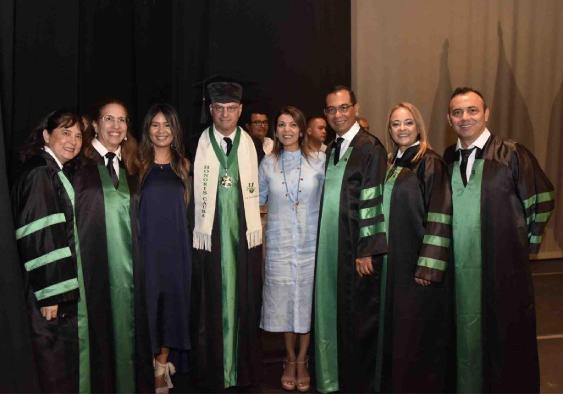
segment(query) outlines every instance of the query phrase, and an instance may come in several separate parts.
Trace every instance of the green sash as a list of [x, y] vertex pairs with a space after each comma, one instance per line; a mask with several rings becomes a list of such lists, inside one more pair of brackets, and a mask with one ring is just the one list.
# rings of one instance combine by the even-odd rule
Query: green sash
[[102, 185], [105, 209], [105, 217], [110, 288], [114, 341], [114, 353], [116, 373], [116, 392], [128, 393], [135, 392], [134, 341], [135, 332], [134, 319], [134, 286], [132, 252], [132, 236], [130, 218], [130, 195], [124, 168], [120, 169], [118, 190], [116, 190], [106, 167], [102, 165], [97, 165]]
[[316, 264], [314, 319], [315, 355], [317, 390], [323, 393], [339, 391], [338, 370], [337, 309], [338, 279], [338, 258], [340, 202], [340, 195], [347, 162], [353, 148], [349, 146], [344, 155], [335, 166], [332, 156], [334, 151], [330, 155], [325, 177], [324, 190]]
[[453, 238], [455, 265], [456, 326], [457, 350], [457, 392], [464, 393], [474, 393], [482, 391], [482, 357], [481, 338], [482, 330], [481, 307], [482, 291], [481, 293], [482, 275], [481, 235], [481, 186], [484, 161], [480, 159], [476, 159], [473, 166], [472, 175], [465, 188], [461, 179], [459, 161], [454, 162], [452, 173], [453, 229]]
[[[88, 320], [88, 315], [84, 282], [80, 251], [78, 232], [76, 226], [76, 220], [73, 220], [73, 225], [75, 248], [77, 267], [77, 273], [79, 288], [79, 299], [77, 305], [78, 340], [79, 358], [79, 393], [87, 393], [91, 392], [89, 333]], [[72, 204], [74, 219], [75, 217], [75, 195], [73, 187], [62, 171], [58, 171], [58, 176], [61, 181], [68, 196]]]
[[[223, 358], [224, 378], [224, 388], [237, 386], [238, 332], [237, 301], [237, 261], [239, 242], [239, 214], [240, 198], [239, 194], [240, 186], [237, 153], [241, 133], [238, 127], [230, 154], [228, 158], [215, 139], [212, 127], [209, 136], [215, 153], [221, 165], [218, 181], [217, 206], [216, 215], [219, 215], [221, 259], [222, 295]], [[221, 185], [221, 179], [225, 172], [225, 164], [232, 183], [231, 187], [227, 188]]]
[[[377, 343], [376, 374], [375, 386], [377, 393], [381, 391], [383, 361], [383, 357], [385, 318], [386, 292], [387, 278], [387, 255], [385, 255], [383, 260], [381, 272], [380, 304], [379, 313], [379, 325]], [[384, 187], [383, 198], [383, 211], [384, 217], [385, 233], [388, 239], [389, 230], [391, 199], [394, 184], [396, 180], [403, 168], [394, 166], [388, 170]]]

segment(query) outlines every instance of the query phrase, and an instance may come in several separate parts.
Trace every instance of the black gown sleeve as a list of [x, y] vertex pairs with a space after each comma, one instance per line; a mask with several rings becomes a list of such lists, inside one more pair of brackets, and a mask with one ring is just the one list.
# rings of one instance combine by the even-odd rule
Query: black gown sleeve
[[520, 144], [516, 144], [515, 157], [511, 162], [513, 177], [516, 187], [517, 193], [522, 203], [525, 212], [528, 231], [529, 253], [533, 254], [538, 253], [543, 237], [543, 233], [549, 219], [554, 209], [554, 197], [555, 195], [553, 186], [545, 174], [542, 170], [533, 154]]
[[428, 153], [420, 164], [417, 173], [422, 190], [426, 214], [425, 225], [425, 232], [414, 277], [435, 282], [441, 282], [449, 260], [452, 235], [452, 199], [450, 182], [446, 165], [436, 154]]
[[24, 174], [12, 191], [12, 198], [16, 230], [16, 237], [21, 261], [31, 290], [34, 294], [39, 306], [56, 305], [63, 302], [77, 300], [79, 296], [73, 237], [73, 217], [71, 204], [58, 177], [57, 172], [47, 166], [39, 166]]

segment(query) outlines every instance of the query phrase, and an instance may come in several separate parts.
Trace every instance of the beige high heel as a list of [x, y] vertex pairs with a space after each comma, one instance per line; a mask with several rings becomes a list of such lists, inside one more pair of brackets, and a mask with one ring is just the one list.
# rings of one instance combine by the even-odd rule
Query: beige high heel
[[[308, 359], [304, 360], [306, 361], [296, 361], [297, 367], [297, 390], [300, 392], [308, 392], [310, 389], [310, 376], [308, 370]], [[303, 376], [299, 377], [300, 373], [299, 375], [300, 366], [303, 366], [302, 370], [305, 372], [305, 376]]]
[[155, 394], [168, 394], [170, 389], [174, 387], [171, 380], [171, 375], [174, 375], [176, 371], [174, 365], [168, 361], [166, 364], [159, 363], [155, 358], [154, 363], [154, 377], [156, 378], [163, 377], [166, 384], [166, 386], [158, 387], [157, 388], [155, 384]]
[[296, 376], [296, 362], [292, 361], [286, 360], [283, 365], [283, 373], [281, 379], [281, 385], [283, 389], [287, 391], [291, 391], [295, 390], [296, 386], [295, 380]]

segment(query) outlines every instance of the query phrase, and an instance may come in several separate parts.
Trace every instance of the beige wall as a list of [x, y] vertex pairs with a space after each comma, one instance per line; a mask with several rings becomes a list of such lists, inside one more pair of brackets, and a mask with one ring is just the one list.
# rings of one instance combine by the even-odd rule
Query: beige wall
[[[522, 142], [532, 150], [556, 187], [556, 203], [562, 202], [563, 168], [563, 65], [563, 0], [352, 0], [352, 86], [356, 91], [360, 105], [360, 113], [369, 119], [372, 130], [383, 142], [388, 108], [400, 101], [410, 101], [420, 109], [430, 130], [430, 142], [440, 154], [454, 138], [445, 121], [448, 98], [452, 88], [462, 85], [475, 87], [483, 93], [491, 109], [490, 129], [494, 133]], [[560, 207], [551, 221], [539, 258], [563, 257], [563, 207]]]

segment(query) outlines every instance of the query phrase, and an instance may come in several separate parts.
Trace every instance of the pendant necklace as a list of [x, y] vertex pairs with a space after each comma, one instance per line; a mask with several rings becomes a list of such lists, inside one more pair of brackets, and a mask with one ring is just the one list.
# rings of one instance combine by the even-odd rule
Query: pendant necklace
[[282, 171], [286, 192], [286, 196], [293, 204], [295, 208], [297, 208], [299, 204], [299, 203], [300, 182], [302, 181], [301, 175], [302, 163], [302, 154], [300, 155], [299, 170], [299, 175], [297, 184], [296, 199], [294, 200], [291, 195], [289, 191], [286, 176], [284, 164], [284, 153], [283, 151], [281, 155], [282, 167]]
[[[225, 153], [224, 156], [221, 156], [221, 164], [223, 167], [225, 172], [220, 181], [220, 185], [224, 188], [228, 189], [232, 187], [233, 181], [232, 183], [232, 179], [228, 173], [228, 157]], [[222, 148], [219, 144], [219, 148], [222, 152]]]

